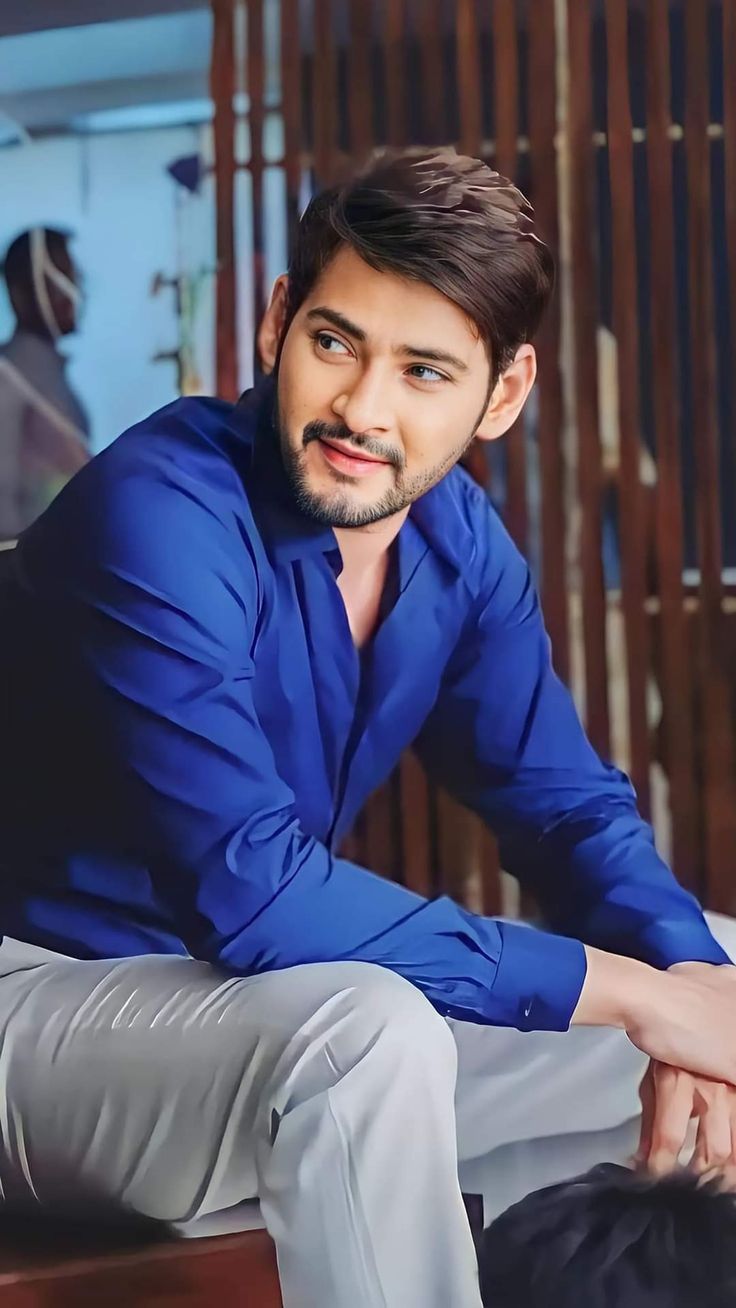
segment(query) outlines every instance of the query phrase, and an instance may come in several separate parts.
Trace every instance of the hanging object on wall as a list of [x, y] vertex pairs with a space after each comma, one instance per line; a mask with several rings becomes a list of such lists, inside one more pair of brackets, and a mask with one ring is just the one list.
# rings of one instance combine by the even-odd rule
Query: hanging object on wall
[[199, 197], [203, 179], [209, 171], [198, 153], [174, 159], [167, 167], [167, 172], [176, 183], [175, 212], [176, 272], [170, 276], [160, 270], [151, 282], [150, 294], [154, 298], [167, 289], [173, 292], [178, 339], [174, 347], [156, 352], [152, 361], [175, 363], [177, 379], [177, 387], [181, 395], [200, 394], [204, 388], [201, 368], [198, 360], [196, 328], [204, 294], [215, 272], [214, 268], [201, 266], [193, 270], [188, 267], [183, 230], [185, 222], [186, 208], [192, 197]]

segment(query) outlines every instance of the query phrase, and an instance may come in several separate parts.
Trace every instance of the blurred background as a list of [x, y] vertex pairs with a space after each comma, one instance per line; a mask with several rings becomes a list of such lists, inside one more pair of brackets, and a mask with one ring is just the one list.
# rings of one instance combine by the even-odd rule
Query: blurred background
[[[27, 0], [0, 10], [0, 250], [7, 284], [0, 300], [0, 497], [19, 459], [31, 467], [37, 489], [24, 510], [31, 518], [81, 462], [129, 425], [182, 393], [208, 392], [234, 399], [258, 373], [252, 336], [273, 280], [285, 266], [299, 214], [315, 189], [342, 178], [376, 146], [454, 144], [512, 177], [529, 196], [559, 265], [558, 294], [538, 342], [541, 378], [524, 418], [492, 454], [471, 450], [469, 470], [486, 488], [531, 562], [540, 587], [558, 671], [571, 685], [596, 748], [630, 772], [661, 847], [682, 880], [716, 909], [736, 911], [736, 0], [211, 0]], [[493, 839], [443, 794], [432, 791], [411, 754], [361, 815], [348, 853], [426, 893], [446, 890], [485, 912], [519, 910], [519, 895], [501, 871]]]

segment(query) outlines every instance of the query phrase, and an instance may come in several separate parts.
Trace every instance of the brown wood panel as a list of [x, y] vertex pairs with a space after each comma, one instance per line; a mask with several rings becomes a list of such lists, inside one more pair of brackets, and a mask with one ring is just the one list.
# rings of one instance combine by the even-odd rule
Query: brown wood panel
[[586, 726], [594, 746], [607, 758], [610, 751], [610, 738], [605, 631], [605, 603], [601, 540], [602, 512], [602, 477], [598, 403], [597, 352], [598, 305], [595, 236], [597, 228], [593, 189], [591, 8], [586, 0], [573, 0], [568, 9], [569, 77], [568, 122], [570, 177], [570, 223], [572, 266], [572, 297], [580, 527], [580, 565], [583, 606], [583, 639], [585, 659]]
[[445, 143], [445, 92], [442, 53], [442, 6], [439, 0], [419, 0], [417, 21], [420, 49], [421, 77], [421, 119], [423, 140], [417, 144], [436, 145]]
[[249, 100], [249, 118], [251, 146], [249, 168], [252, 186], [253, 272], [253, 296], [254, 324], [260, 324], [265, 308], [264, 195], [264, 162], [263, 139], [265, 108], [264, 103], [264, 69], [265, 65], [263, 19], [263, 0], [247, 0], [247, 58], [246, 83]]
[[[495, 166], [500, 173], [514, 181], [517, 172], [519, 123], [519, 79], [518, 8], [515, 0], [494, 0], [492, 15], [492, 29], [494, 56], [494, 78]], [[522, 551], [526, 551], [528, 542], [526, 434], [525, 417], [522, 413], [505, 437], [507, 486], [504, 518], [512, 537]]]
[[409, 751], [402, 758], [399, 770], [401, 821], [401, 878], [406, 886], [418, 893], [428, 896], [432, 890], [432, 859], [431, 836], [430, 795], [427, 779], [421, 765], [413, 752]]
[[480, 156], [482, 139], [482, 120], [481, 89], [479, 71], [479, 33], [477, 0], [457, 0], [456, 16], [457, 74], [460, 127], [459, 147], [460, 152], [473, 156]]
[[[560, 304], [558, 291], [552, 299], [536, 341], [538, 364], [538, 428], [541, 493], [542, 601], [556, 668], [566, 682], [570, 673], [565, 537], [564, 466], [562, 439], [564, 417], [560, 357]], [[532, 200], [539, 230], [557, 258], [559, 246], [557, 159], [555, 144], [556, 118], [556, 57], [555, 0], [536, 0], [533, 17], [528, 27], [529, 55], [529, 85], [528, 108], [531, 155]]]
[[331, 0], [314, 0], [314, 58], [312, 72], [313, 115], [314, 131], [313, 154], [315, 180], [317, 189], [332, 183], [337, 165], [337, 142], [336, 138], [337, 116], [337, 76], [334, 26]]
[[350, 0], [350, 37], [348, 51], [348, 80], [350, 143], [350, 154], [357, 162], [362, 163], [374, 144], [373, 118], [374, 90], [372, 83], [371, 61], [373, 30], [373, 6], [364, 0]]
[[22, 1224], [4, 1219], [9, 1229], [0, 1246], [0, 1303], [6, 1308], [122, 1308], [206, 1308], [214, 1302], [237, 1303], [244, 1308], [282, 1308], [274, 1247], [265, 1230], [221, 1237], [190, 1240], [140, 1238], [136, 1247], [111, 1233], [106, 1236], [89, 1229], [73, 1232], [67, 1223], [58, 1234], [46, 1234], [38, 1220], [23, 1233]]
[[287, 225], [289, 236], [289, 249], [293, 247], [299, 218], [299, 196], [300, 192], [303, 142], [301, 120], [301, 53], [299, 37], [299, 0], [281, 0], [280, 54], [281, 60], [281, 97], [284, 128], [284, 165], [286, 184]]
[[736, 431], [736, 0], [722, 0], [723, 40], [724, 134], [725, 168], [725, 210], [729, 276], [729, 299], [731, 310], [731, 427]]
[[213, 40], [210, 85], [214, 109], [213, 129], [216, 215], [216, 379], [217, 395], [228, 400], [235, 400], [239, 392], [237, 354], [234, 216], [235, 154], [235, 121], [233, 103], [235, 84], [235, 67], [234, 0], [213, 0]]
[[383, 43], [387, 104], [387, 144], [398, 147], [407, 144], [407, 96], [408, 80], [406, 70], [406, 0], [386, 0], [384, 39]]
[[705, 788], [704, 805], [710, 903], [717, 908], [731, 911], [736, 904], [732, 873], [736, 838], [736, 808], [730, 680], [726, 665], [722, 607], [722, 548], [720, 514], [716, 361], [711, 258], [711, 220], [710, 148], [708, 138], [709, 101], [708, 10], [701, 0], [686, 0], [686, 85], [685, 140], [687, 165], [690, 321], [690, 364], [698, 438], [696, 442], [696, 493], [700, 576], [699, 673], [699, 733]]
[[692, 678], [684, 616], [682, 474], [680, 449], [679, 362], [676, 335], [677, 311], [675, 276], [672, 143], [670, 137], [671, 116], [669, 0], [649, 0], [647, 16], [647, 149], [651, 300], [655, 310], [651, 316], [652, 384], [657, 473], [655, 500], [655, 541], [657, 584], [662, 616], [658, 645], [663, 713], [662, 734], [672, 820], [673, 863], [680, 880], [692, 890], [698, 889], [703, 864], [699, 843], [699, 803], [694, 757]]
[[647, 817], [650, 811], [649, 782], [650, 755], [647, 704], [649, 657], [647, 622], [644, 607], [646, 591], [646, 556], [645, 507], [640, 475], [640, 459], [643, 446], [639, 398], [639, 326], [633, 146], [628, 65], [628, 6], [617, 0], [605, 0], [608, 72], [607, 123], [609, 172], [611, 192], [613, 264], [613, 327], [617, 348], [620, 467], [618, 483], [620, 535], [622, 567], [622, 604], [625, 626], [630, 770], [642, 810]]

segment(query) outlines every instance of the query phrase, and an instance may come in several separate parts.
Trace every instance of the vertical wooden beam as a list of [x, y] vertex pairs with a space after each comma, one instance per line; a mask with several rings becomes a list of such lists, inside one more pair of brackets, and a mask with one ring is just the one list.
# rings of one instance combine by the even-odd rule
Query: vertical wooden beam
[[408, 81], [406, 67], [406, 0], [386, 0], [386, 11], [384, 35], [384, 52], [387, 104], [387, 120], [388, 144], [397, 147], [404, 146], [407, 142], [407, 87]]
[[593, 744], [602, 755], [609, 756], [610, 744], [606, 648], [606, 607], [602, 559], [602, 475], [598, 401], [597, 354], [598, 309], [597, 272], [594, 240], [597, 227], [593, 187], [591, 7], [588, 0], [568, 0], [568, 33], [570, 70], [568, 131], [570, 143], [572, 288], [576, 418], [578, 441], [578, 486], [580, 517], [580, 559], [585, 667], [586, 723]]
[[374, 90], [372, 83], [372, 5], [362, 0], [350, 0], [349, 14], [350, 22], [350, 37], [348, 55], [348, 81], [350, 141], [350, 156], [356, 162], [362, 164], [375, 143], [373, 125]]
[[708, 7], [699, 0], [685, 0], [686, 60], [686, 85], [685, 139], [687, 168], [689, 264], [690, 351], [695, 435], [700, 588], [699, 656], [702, 754], [705, 782], [706, 843], [710, 904], [726, 912], [736, 908], [736, 887], [733, 883], [733, 862], [736, 845], [736, 803], [730, 675], [725, 658], [726, 645], [722, 609], [722, 559], [718, 420], [716, 408], [717, 383], [711, 249], [711, 205], [709, 119]]
[[213, 0], [213, 43], [210, 82], [214, 111], [214, 155], [216, 222], [216, 337], [215, 346], [217, 394], [223, 399], [234, 400], [239, 392], [237, 354], [234, 190], [235, 186], [235, 115], [233, 101], [235, 86], [235, 55], [234, 0]]
[[703, 858], [699, 846], [698, 792], [694, 758], [692, 682], [682, 580], [684, 535], [678, 391], [680, 370], [676, 332], [677, 319], [671, 118], [669, 0], [648, 0], [647, 29], [647, 147], [650, 256], [652, 384], [657, 473], [655, 508], [656, 559], [661, 616], [659, 645], [664, 736], [672, 829], [673, 864], [680, 880], [692, 890], [699, 889]]
[[289, 250], [293, 249], [299, 218], [299, 200], [301, 180], [301, 158], [303, 145], [301, 123], [301, 55], [299, 35], [299, 0], [281, 0], [280, 18], [281, 70], [281, 91], [285, 154], [284, 163], [286, 183], [287, 227], [289, 238]]
[[314, 60], [312, 80], [313, 88], [314, 156], [314, 167], [317, 190], [333, 183], [336, 164], [337, 87], [336, 58], [331, 0], [314, 0]]
[[628, 39], [628, 5], [616, 0], [606, 0], [608, 83], [608, 150], [613, 232], [613, 330], [616, 338], [620, 440], [619, 484], [620, 534], [622, 562], [622, 604], [625, 626], [630, 768], [643, 812], [649, 814], [649, 767], [650, 761], [647, 698], [649, 655], [645, 598], [646, 538], [640, 464], [643, 445], [639, 398], [639, 337], [637, 247], [634, 187], [634, 161], [629, 82]]
[[250, 155], [249, 167], [252, 187], [253, 263], [253, 289], [254, 327], [257, 332], [265, 309], [264, 194], [264, 162], [263, 139], [265, 111], [264, 98], [265, 77], [264, 68], [265, 57], [263, 33], [263, 0], [247, 0], [247, 92], [249, 101]]
[[[556, 668], [563, 680], [568, 681], [570, 673], [565, 539], [564, 466], [562, 435], [564, 417], [560, 363], [560, 305], [557, 291], [548, 309], [537, 338], [541, 507], [542, 601]], [[541, 234], [557, 256], [559, 243], [557, 160], [555, 145], [556, 121], [556, 41], [554, 0], [536, 0], [533, 17], [529, 24], [529, 86], [528, 109], [531, 152], [532, 195], [536, 220]]]
[[421, 92], [423, 143], [432, 146], [445, 143], [445, 95], [442, 53], [442, 11], [438, 0], [420, 0], [419, 13], [419, 34], [421, 61]]
[[[494, 72], [495, 166], [500, 173], [513, 180], [517, 171], [519, 123], [519, 60], [516, 0], [494, 0], [492, 22], [494, 57]], [[527, 549], [528, 532], [526, 445], [525, 420], [523, 413], [505, 437], [507, 486], [506, 492], [505, 522], [514, 540], [522, 551]]]
[[722, 0], [722, 19], [724, 122], [725, 187], [726, 205], [726, 235], [728, 256], [731, 347], [731, 370], [730, 417], [732, 430], [736, 432], [736, 0]]
[[476, 0], [457, 0], [456, 15], [457, 76], [460, 124], [459, 148], [462, 153], [472, 156], [480, 156], [482, 144], [482, 115], [479, 58], [480, 40]]

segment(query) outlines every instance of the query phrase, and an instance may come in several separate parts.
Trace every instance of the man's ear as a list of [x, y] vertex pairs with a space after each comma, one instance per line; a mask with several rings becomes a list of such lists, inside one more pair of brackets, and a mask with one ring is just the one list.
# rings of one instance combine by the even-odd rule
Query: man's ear
[[275, 281], [268, 306], [257, 332], [257, 348], [263, 372], [269, 374], [274, 370], [278, 357], [286, 323], [288, 280], [287, 274], [282, 274]]
[[513, 361], [498, 379], [492, 393], [485, 413], [476, 431], [476, 437], [481, 440], [495, 440], [509, 430], [521, 411], [535, 381], [537, 368], [535, 350], [530, 344], [524, 344], [518, 350]]

